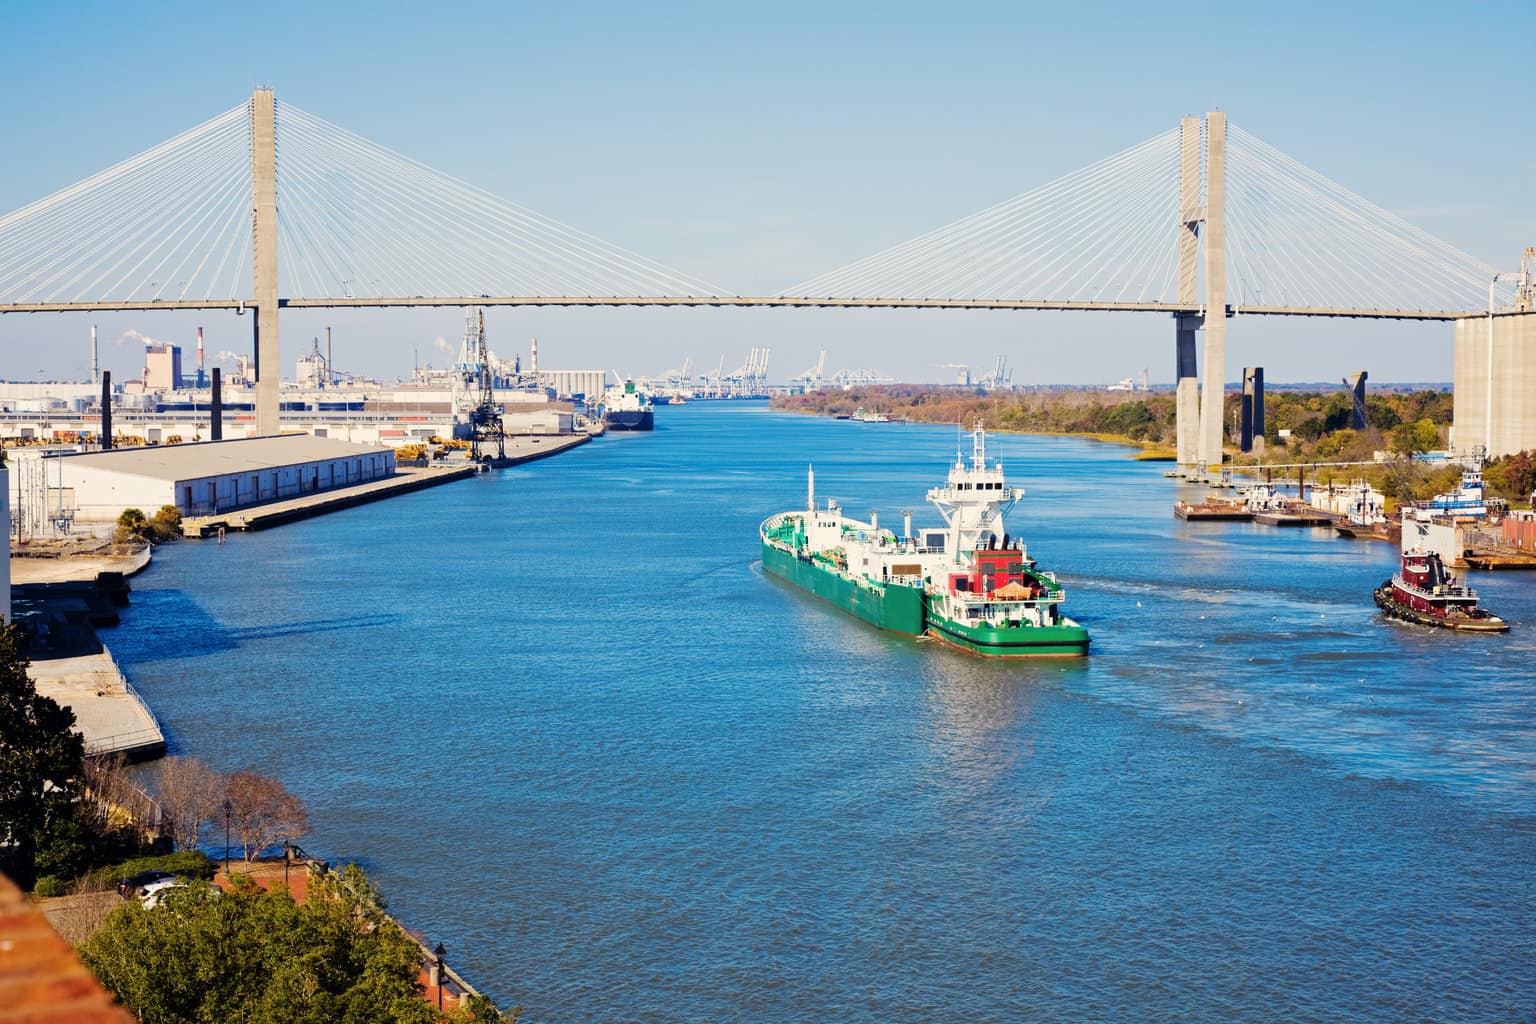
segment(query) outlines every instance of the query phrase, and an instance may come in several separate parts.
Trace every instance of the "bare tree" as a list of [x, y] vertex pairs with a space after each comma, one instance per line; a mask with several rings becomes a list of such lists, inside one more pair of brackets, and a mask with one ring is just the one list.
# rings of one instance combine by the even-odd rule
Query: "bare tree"
[[103, 834], [123, 829], [132, 829], [149, 838], [153, 837], [159, 820], [155, 802], [132, 782], [125, 770], [126, 761], [122, 753], [86, 757], [82, 763], [84, 784], [82, 807], [94, 830]]
[[243, 770], [230, 776], [224, 793], [229, 803], [231, 827], [243, 850], [244, 860], [248, 863], [264, 850], [281, 841], [294, 839], [307, 834], [309, 827], [307, 812], [302, 803], [277, 780], [249, 770]]
[[225, 778], [198, 759], [190, 757], [167, 757], [157, 766], [153, 778], [154, 788], [158, 795], [169, 832], [177, 849], [192, 849], [197, 846], [202, 826], [216, 815], [225, 790]]

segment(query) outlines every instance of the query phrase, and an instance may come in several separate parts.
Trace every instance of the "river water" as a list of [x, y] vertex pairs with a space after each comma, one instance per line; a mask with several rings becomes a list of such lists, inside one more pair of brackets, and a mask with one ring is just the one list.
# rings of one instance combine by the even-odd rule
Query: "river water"
[[1476, 576], [1487, 604], [1516, 624], [1504, 638], [1442, 634], [1382, 621], [1369, 594], [1394, 564], [1389, 546], [1249, 525], [1181, 523], [1170, 514], [1177, 486], [1118, 447], [1071, 439], [993, 435], [990, 449], [1028, 493], [1009, 525], [1068, 586], [1068, 609], [1095, 637], [1090, 660], [997, 663], [878, 632], [761, 573], [756, 527], [770, 513], [803, 504], [805, 469], [852, 514], [916, 512], [956, 451], [954, 427], [861, 424], [773, 413], [756, 402], [659, 408], [654, 435], [611, 436], [551, 460], [249, 536], [160, 548], [109, 644], [170, 731], [173, 747], [230, 770], [249, 765], [280, 776], [312, 809], [311, 852], [364, 864], [405, 922], [446, 943], [449, 961], [535, 1024], [626, 1021], [1510, 1021], [1536, 1018], [1536, 581], [1517, 574]]

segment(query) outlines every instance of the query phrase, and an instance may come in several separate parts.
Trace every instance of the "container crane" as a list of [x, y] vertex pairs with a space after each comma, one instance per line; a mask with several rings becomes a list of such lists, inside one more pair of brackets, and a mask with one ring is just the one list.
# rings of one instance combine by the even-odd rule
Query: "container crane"
[[802, 371], [800, 378], [804, 384], [804, 390], [809, 391], [819, 390], [822, 384], [827, 356], [827, 349], [820, 350], [818, 362], [814, 366]]

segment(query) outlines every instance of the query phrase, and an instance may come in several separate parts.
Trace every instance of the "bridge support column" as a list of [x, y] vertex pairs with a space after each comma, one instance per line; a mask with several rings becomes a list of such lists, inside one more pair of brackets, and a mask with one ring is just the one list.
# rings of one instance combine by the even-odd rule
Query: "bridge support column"
[[1175, 318], [1177, 329], [1175, 382], [1176, 386], [1175, 428], [1177, 453], [1176, 472], [1181, 476], [1188, 477], [1194, 474], [1199, 444], [1199, 397], [1196, 352], [1196, 333], [1201, 324], [1200, 316], [1180, 315]]
[[1246, 454], [1253, 451], [1263, 452], [1265, 427], [1263, 403], [1263, 367], [1248, 367], [1243, 370], [1243, 387], [1240, 403], [1240, 424], [1239, 449]]
[[[1204, 215], [1200, 205], [1200, 157], [1201, 123], [1199, 118], [1186, 117], [1181, 120], [1180, 221], [1178, 232], [1178, 301], [1191, 307], [1197, 302], [1197, 263], [1199, 251], [1198, 229]], [[1175, 428], [1177, 452], [1176, 473], [1184, 478], [1194, 475], [1199, 443], [1199, 403], [1196, 352], [1196, 334], [1203, 320], [1198, 315], [1176, 315], [1176, 423]]]
[[1226, 307], [1225, 300], [1224, 206], [1225, 114], [1220, 111], [1207, 114], [1207, 130], [1204, 282], [1205, 286], [1204, 373], [1200, 407], [1200, 436], [1197, 470], [1208, 479], [1219, 474], [1223, 459]]
[[274, 435], [280, 432], [280, 364], [275, 149], [275, 99], [272, 89], [256, 89], [250, 107], [253, 214], [253, 295], [254, 305], [253, 342], [256, 379], [256, 427], [258, 435]]

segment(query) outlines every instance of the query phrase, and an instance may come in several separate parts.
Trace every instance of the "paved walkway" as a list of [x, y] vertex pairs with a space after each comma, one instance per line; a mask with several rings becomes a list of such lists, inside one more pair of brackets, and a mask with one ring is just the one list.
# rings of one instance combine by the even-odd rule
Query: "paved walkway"
[[77, 730], [83, 735], [87, 754], [122, 753], [132, 758], [157, 756], [164, 751], [165, 741], [161, 728], [145, 703], [131, 689], [110, 654], [103, 648], [99, 653], [33, 661], [28, 671], [39, 692], [74, 710]]
[[126, 577], [136, 574], [150, 563], [150, 549], [146, 546], [141, 552], [129, 556], [80, 555], [51, 558], [37, 558], [14, 555], [11, 561], [12, 582], [15, 586], [38, 583], [81, 582], [94, 580], [100, 572], [121, 571]]

